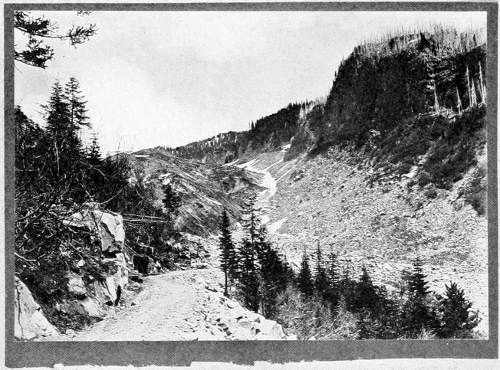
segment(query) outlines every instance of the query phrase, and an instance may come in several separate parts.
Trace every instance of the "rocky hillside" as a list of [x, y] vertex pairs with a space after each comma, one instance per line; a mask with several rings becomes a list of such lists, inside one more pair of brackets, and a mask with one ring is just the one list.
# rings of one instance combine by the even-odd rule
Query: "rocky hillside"
[[207, 235], [215, 231], [218, 226], [218, 220], [224, 208], [234, 220], [240, 218], [243, 205], [248, 197], [261, 190], [258, 185], [261, 175], [243, 170], [236, 167], [223, 165], [215, 163], [202, 163], [196, 160], [179, 157], [162, 148], [142, 150], [130, 155], [130, 159], [133, 165], [133, 182], [138, 179], [155, 185], [158, 205], [161, 206], [162, 193], [161, 186], [165, 184], [171, 184], [174, 190], [181, 198], [181, 205], [176, 222], [176, 229], [198, 235]]
[[325, 253], [334, 250], [356, 275], [364, 264], [376, 281], [396, 290], [395, 281], [417, 256], [422, 258], [433, 289], [440, 292], [449, 281], [456, 281], [481, 312], [480, 332], [487, 332], [487, 302], [486, 135], [486, 108], [487, 92], [484, 80], [486, 49], [479, 32], [459, 34], [453, 30], [436, 28], [434, 32], [408, 34], [358, 46], [341, 64], [326, 100], [292, 106], [256, 123], [254, 129], [245, 132], [225, 134], [169, 151], [183, 158], [228, 165], [226, 169], [255, 176], [256, 184], [268, 189], [259, 198], [263, 219], [276, 243], [290, 262], [297, 264], [304, 249], [312, 254], [318, 240]]
[[477, 160], [484, 152], [486, 141], [486, 108], [487, 92], [484, 78], [486, 51], [482, 32], [459, 33], [453, 29], [437, 27], [431, 32], [408, 33], [402, 36], [388, 36], [380, 41], [360, 45], [341, 63], [326, 101], [292, 104], [276, 113], [258, 120], [250, 131], [220, 134], [216, 137], [184, 146], [171, 151], [174, 155], [211, 163], [248, 162], [262, 153], [272, 152], [289, 143], [284, 159], [288, 161], [306, 155], [309, 159], [333, 147], [346, 149], [355, 155], [363, 153], [359, 161], [369, 160], [371, 168], [367, 185], [411, 174], [412, 181], [429, 194], [433, 194], [437, 188], [449, 190], [469, 172], [468, 185], [461, 188], [460, 197], [471, 205], [482, 215], [485, 211], [486, 183], [486, 169]]
[[413, 166], [420, 165], [417, 179], [424, 186], [430, 182], [441, 188], [448, 188], [462, 177], [469, 167], [476, 164], [478, 152], [485, 143], [485, 105], [487, 98], [485, 75], [486, 48], [481, 32], [459, 33], [455, 30], [436, 27], [433, 32], [411, 33], [402, 36], [388, 37], [380, 41], [360, 45], [341, 63], [326, 101], [292, 104], [276, 113], [258, 120], [249, 131], [224, 133], [215, 137], [171, 150], [176, 155], [208, 162], [227, 163], [235, 160], [246, 161], [263, 152], [272, 151], [291, 142], [285, 161], [305, 153], [313, 157], [333, 146], [352, 147], [366, 152], [376, 165], [397, 174], [408, 173]]
[[[318, 242], [325, 256], [334, 251], [343, 265], [349, 267], [352, 276], [359, 276], [363, 265], [367, 267], [374, 281], [384, 285], [393, 291], [398, 289], [403, 271], [411, 269], [411, 265], [417, 256], [422, 259], [432, 289], [440, 293], [451, 280], [457, 282], [474, 304], [474, 308], [480, 310], [482, 319], [479, 330], [487, 332], [488, 290], [487, 268], [488, 264], [487, 220], [460, 196], [462, 190], [470, 182], [474, 167], [449, 190], [437, 189], [431, 194], [412, 184], [412, 177], [403, 177], [367, 187], [367, 177], [373, 169], [367, 161], [363, 163], [353, 158], [351, 153], [339, 150], [331, 150], [323, 155], [307, 160], [296, 161], [291, 172], [277, 183], [277, 188], [268, 208], [268, 225], [273, 240], [294, 267], [298, 269], [304, 250], [313, 257]], [[485, 165], [484, 152], [480, 164]]]

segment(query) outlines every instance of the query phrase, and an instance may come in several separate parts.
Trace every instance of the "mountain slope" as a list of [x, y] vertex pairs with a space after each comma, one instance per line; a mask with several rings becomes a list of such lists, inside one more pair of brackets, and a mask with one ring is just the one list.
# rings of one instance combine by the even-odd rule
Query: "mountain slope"
[[479, 310], [483, 320], [480, 327], [483, 334], [487, 332], [488, 292], [487, 267], [487, 229], [486, 208], [487, 180], [486, 149], [487, 95], [484, 80], [486, 48], [476, 33], [458, 34], [452, 30], [436, 29], [434, 33], [409, 34], [359, 46], [340, 66], [327, 100], [289, 106], [276, 114], [258, 121], [252, 130], [239, 133], [232, 132], [172, 150], [163, 149], [178, 160], [186, 161], [196, 168], [185, 167], [186, 172], [219, 166], [242, 177], [251, 179], [247, 184], [258, 196], [258, 206], [262, 208], [262, 219], [277, 246], [296, 267], [304, 249], [312, 255], [318, 242], [324, 253], [334, 251], [355, 276], [365, 264], [375, 281], [395, 290], [403, 272], [417, 256], [421, 257], [433, 289], [439, 292], [451, 281], [456, 281]]
[[226, 209], [233, 219], [238, 219], [241, 215], [241, 210], [248, 198], [260, 190], [259, 184], [261, 175], [243, 170], [236, 167], [201, 162], [176, 156], [166, 150], [159, 148], [142, 150], [128, 156], [132, 162], [134, 176], [155, 185], [158, 205], [161, 205], [162, 194], [161, 185], [169, 183], [181, 197], [182, 201], [176, 221], [176, 229], [200, 235], [208, 235], [217, 229], [222, 210]]

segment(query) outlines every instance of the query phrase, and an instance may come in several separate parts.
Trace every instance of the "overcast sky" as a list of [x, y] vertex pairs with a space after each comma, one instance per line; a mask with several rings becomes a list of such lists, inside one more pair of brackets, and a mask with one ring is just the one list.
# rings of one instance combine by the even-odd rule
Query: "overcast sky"
[[44, 70], [16, 63], [16, 101], [31, 118], [41, 123], [39, 104], [46, 102], [55, 79], [65, 83], [72, 75], [79, 80], [88, 104], [89, 115], [104, 152], [118, 150], [136, 150], [160, 145], [177, 146], [232, 130], [246, 130], [251, 121], [274, 112], [291, 102], [327, 96], [335, 72], [342, 58], [347, 57], [355, 45], [367, 38], [372, 38], [391, 30], [438, 23], [454, 25], [460, 29], [486, 27], [486, 12], [408, 12], [96, 12], [84, 17], [66, 12], [43, 12], [47, 17], [57, 22], [63, 30], [72, 24], [96, 23], [98, 33], [85, 44], [74, 48], [63, 42], [54, 42], [55, 58]]

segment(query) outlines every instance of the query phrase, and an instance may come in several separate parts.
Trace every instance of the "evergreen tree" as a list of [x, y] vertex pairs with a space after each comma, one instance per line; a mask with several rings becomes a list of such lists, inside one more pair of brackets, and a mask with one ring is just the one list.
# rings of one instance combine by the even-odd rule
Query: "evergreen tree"
[[249, 309], [257, 312], [259, 308], [260, 297], [259, 296], [259, 281], [258, 268], [256, 258], [256, 253], [254, 244], [251, 243], [249, 239], [245, 238], [242, 242], [242, 244], [239, 250], [239, 261], [240, 263], [238, 284], [239, 282], [239, 291], [242, 297], [244, 306]]
[[312, 297], [314, 290], [314, 286], [309, 265], [308, 257], [305, 248], [304, 251], [301, 264], [301, 268], [299, 273], [297, 277], [297, 285], [300, 291], [307, 297]]
[[323, 260], [319, 242], [319, 240], [317, 244], [315, 273], [314, 286], [317, 292], [324, 298], [326, 298], [328, 294], [329, 284], [327, 275], [325, 269], [323, 265]]
[[357, 311], [366, 310], [372, 314], [372, 316], [376, 316], [379, 313], [376, 309], [378, 304], [379, 298], [371, 279], [365, 266], [362, 266], [362, 274], [359, 281], [356, 286], [355, 299], [355, 308]]
[[409, 278], [408, 285], [408, 289], [409, 293], [417, 296], [424, 297], [428, 296], [429, 290], [427, 280], [426, 281], [427, 276], [423, 272], [423, 263], [418, 256], [413, 263], [413, 270]]
[[408, 297], [403, 307], [402, 320], [403, 329], [406, 334], [411, 337], [416, 337], [424, 330], [432, 330], [436, 328], [437, 324], [437, 318], [432, 306], [431, 298], [429, 293], [428, 284], [426, 280], [426, 276], [423, 272], [421, 259], [417, 258], [413, 264], [413, 271], [409, 277], [408, 288]]
[[85, 173], [85, 187], [93, 197], [95, 201], [100, 198], [100, 194], [105, 187], [105, 184], [107, 180], [106, 174], [102, 171], [102, 167], [103, 161], [101, 155], [100, 147], [98, 143], [97, 137], [94, 133], [90, 147], [86, 151], [86, 159], [87, 167]]
[[48, 61], [52, 59], [54, 55], [53, 48], [44, 42], [48, 39], [68, 40], [72, 46], [76, 46], [85, 42], [96, 33], [96, 27], [93, 23], [86, 27], [80, 26], [74, 26], [65, 33], [59, 32], [57, 24], [43, 16], [33, 17], [30, 12], [22, 11], [16, 11], [14, 18], [14, 28], [20, 32], [27, 36], [27, 41], [23, 49], [18, 49], [16, 44], [14, 55], [15, 60], [34, 67], [45, 68]]
[[72, 125], [83, 127], [84, 126], [90, 127], [89, 117], [87, 115], [86, 102], [80, 90], [79, 83], [77, 79], [72, 76], [65, 86], [64, 93], [68, 103], [68, 107], [70, 115], [70, 121]]
[[225, 209], [222, 214], [221, 222], [220, 227], [221, 234], [220, 238], [221, 258], [221, 267], [224, 273], [225, 279], [225, 287], [224, 292], [225, 296], [229, 296], [228, 291], [233, 280], [236, 276], [237, 263], [235, 249], [232, 241], [230, 229], [230, 223], [228, 215]]
[[92, 137], [91, 145], [88, 149], [87, 154], [87, 160], [89, 164], [94, 165], [100, 165], [102, 162], [102, 156], [101, 151], [96, 134], [94, 133]]
[[289, 273], [288, 269], [284, 262], [281, 258], [277, 251], [273, 248], [271, 243], [266, 238], [266, 233], [265, 228], [262, 227], [259, 232], [258, 247], [259, 270], [260, 284], [261, 312], [267, 317], [273, 317], [276, 311], [277, 298], [279, 294], [285, 291], [288, 285]]
[[473, 329], [479, 324], [478, 312], [471, 312], [472, 303], [465, 298], [463, 290], [459, 289], [456, 283], [452, 283], [448, 286], [445, 286], [446, 291], [444, 297], [440, 298], [439, 303], [439, 308], [441, 323], [438, 332], [439, 336], [443, 338], [471, 338]]
[[332, 309], [335, 309], [338, 303], [340, 296], [340, 290], [339, 292], [340, 286], [339, 281], [338, 262], [336, 254], [332, 250], [328, 256], [327, 267], [325, 271], [327, 279], [328, 285], [327, 293], [325, 298], [330, 302]]
[[46, 128], [47, 135], [45, 137], [46, 141], [43, 145], [51, 149], [48, 153], [47, 164], [50, 169], [53, 186], [58, 187], [62, 184], [66, 185], [70, 188], [69, 193], [78, 201], [82, 201], [85, 196], [85, 192], [82, 188], [83, 183], [83, 175], [82, 160], [84, 156], [81, 142], [78, 136], [78, 126], [72, 125], [69, 105], [60, 83], [56, 82], [53, 87], [52, 91], [48, 104], [43, 106], [45, 112], [47, 125]]

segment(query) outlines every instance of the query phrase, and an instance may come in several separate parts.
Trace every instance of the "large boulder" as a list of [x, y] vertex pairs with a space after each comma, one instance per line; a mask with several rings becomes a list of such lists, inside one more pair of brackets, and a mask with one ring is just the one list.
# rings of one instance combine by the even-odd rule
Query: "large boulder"
[[103, 262], [111, 266], [115, 271], [115, 272], [107, 276], [104, 280], [98, 281], [94, 281], [94, 289], [97, 300], [106, 304], [115, 304], [120, 300], [120, 296], [128, 282], [128, 268], [126, 259], [124, 253], [118, 253], [115, 258], [109, 259], [104, 259]]
[[109, 211], [104, 211], [92, 208], [86, 208], [79, 212], [72, 214], [65, 222], [69, 225], [75, 227], [84, 227], [96, 233], [99, 237], [102, 252], [111, 253], [121, 252], [123, 250], [125, 239], [125, 233], [122, 215]]
[[97, 318], [99, 319], [105, 316], [106, 312], [101, 305], [95, 298], [88, 297], [80, 300], [78, 299], [70, 299], [56, 304], [55, 308], [60, 312], [62, 312], [71, 316], [77, 314], [89, 317], [90, 318]]
[[39, 304], [34, 299], [31, 293], [25, 284], [21, 280], [16, 277], [15, 280], [15, 294], [14, 298], [15, 312], [15, 317], [14, 332], [15, 338], [22, 340], [30, 340], [40, 337], [56, 335], [58, 334], [57, 329], [51, 324], [48, 321], [44, 315]]

